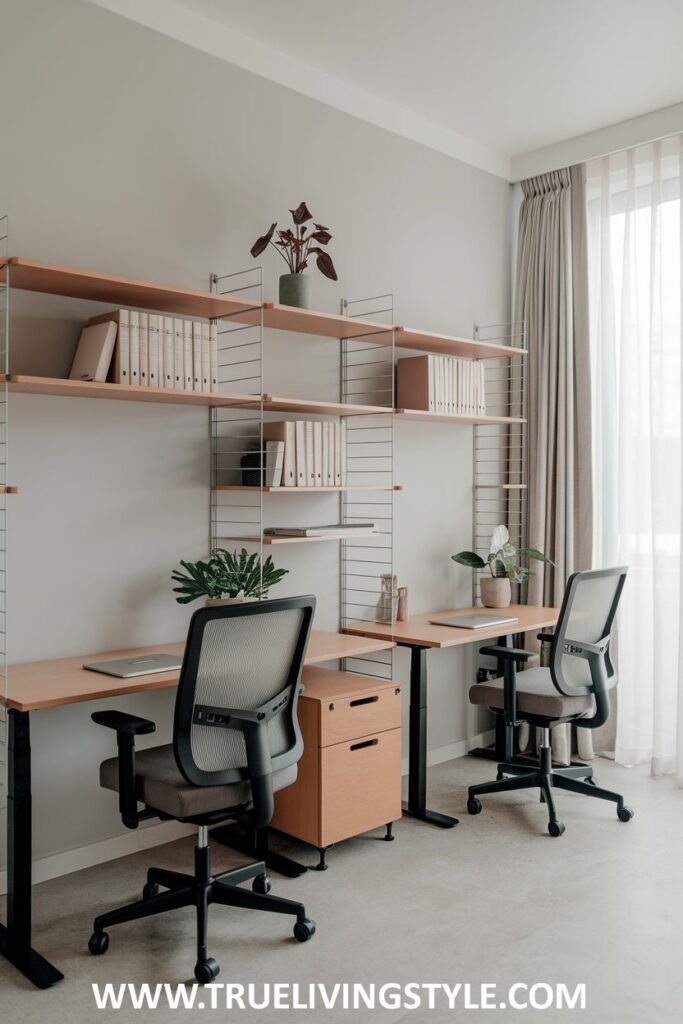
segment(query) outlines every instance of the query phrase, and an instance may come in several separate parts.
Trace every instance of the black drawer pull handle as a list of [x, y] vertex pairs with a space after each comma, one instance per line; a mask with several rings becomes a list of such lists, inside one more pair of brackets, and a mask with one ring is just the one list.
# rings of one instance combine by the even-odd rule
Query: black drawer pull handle
[[353, 751], [373, 746], [378, 744], [379, 740], [376, 738], [350, 745], [350, 750]]
[[370, 704], [378, 701], [379, 697], [376, 695], [363, 698], [360, 698], [350, 701], [350, 707], [353, 707]]

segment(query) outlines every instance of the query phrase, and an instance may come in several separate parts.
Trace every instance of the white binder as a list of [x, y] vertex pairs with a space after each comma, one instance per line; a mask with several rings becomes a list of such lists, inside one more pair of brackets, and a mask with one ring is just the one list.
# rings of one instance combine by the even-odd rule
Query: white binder
[[176, 317], [173, 321], [174, 353], [174, 389], [184, 389], [185, 385], [184, 372], [184, 321]]
[[147, 387], [148, 385], [149, 368], [148, 363], [148, 314], [145, 312], [139, 312], [139, 359], [140, 385]]
[[206, 322], [201, 323], [201, 360], [202, 382], [202, 391], [208, 393], [211, 389], [210, 346], [210, 325]]
[[303, 487], [308, 486], [308, 479], [306, 459], [306, 422], [298, 419], [295, 423], [295, 449], [296, 479], [296, 486]]
[[192, 321], [188, 320], [183, 320], [183, 365], [184, 387], [187, 390], [193, 390], [193, 341], [192, 334], [193, 328]]
[[139, 311], [130, 311], [130, 384], [134, 386], [139, 386], [140, 382], [139, 351]]
[[157, 388], [159, 385], [159, 317], [155, 314], [148, 314], [148, 386]]
[[165, 388], [174, 389], [174, 344], [173, 321], [173, 317], [163, 317], [164, 333], [164, 364]]
[[313, 483], [317, 487], [324, 486], [323, 471], [323, 434], [322, 429], [323, 425], [321, 421], [314, 421], [312, 424], [313, 438], [313, 453], [314, 475]]
[[192, 341], [193, 363], [193, 390], [198, 391], [202, 390], [201, 339], [201, 323], [197, 322], [192, 322]]
[[210, 390], [216, 392], [219, 390], [218, 381], [218, 336], [217, 323], [214, 322], [210, 324]]

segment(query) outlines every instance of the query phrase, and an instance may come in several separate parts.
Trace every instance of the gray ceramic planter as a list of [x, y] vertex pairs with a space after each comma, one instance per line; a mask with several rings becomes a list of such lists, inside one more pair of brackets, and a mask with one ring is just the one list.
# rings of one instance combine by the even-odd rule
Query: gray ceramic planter
[[511, 601], [511, 587], [510, 580], [506, 577], [482, 577], [480, 580], [480, 592], [483, 605], [490, 608], [504, 608], [508, 607]]
[[279, 300], [281, 304], [306, 309], [311, 309], [311, 280], [308, 275], [301, 273], [282, 275], [279, 280]]

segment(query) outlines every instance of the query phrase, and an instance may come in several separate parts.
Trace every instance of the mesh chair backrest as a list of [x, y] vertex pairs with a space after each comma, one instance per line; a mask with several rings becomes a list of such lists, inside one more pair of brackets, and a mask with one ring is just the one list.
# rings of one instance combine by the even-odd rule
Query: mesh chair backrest
[[627, 573], [626, 566], [600, 570], [579, 572], [572, 575], [568, 581], [551, 651], [550, 668], [554, 684], [561, 693], [571, 696], [593, 693], [615, 686], [617, 680], [616, 673], [609, 655], [609, 640], [613, 622]]
[[[274, 706], [267, 707], [267, 730], [273, 771], [290, 766], [300, 758], [303, 747], [297, 717], [299, 683], [315, 605], [315, 597], [307, 596], [201, 609], [195, 612], [191, 621], [177, 696], [174, 729], [174, 750], [179, 769], [188, 781], [197, 785], [224, 785], [249, 778], [245, 739], [238, 717], [220, 713], [231, 710], [250, 711], [261, 709], [279, 695], [287, 695]], [[222, 724], [214, 726], [209, 722], [220, 719]]]

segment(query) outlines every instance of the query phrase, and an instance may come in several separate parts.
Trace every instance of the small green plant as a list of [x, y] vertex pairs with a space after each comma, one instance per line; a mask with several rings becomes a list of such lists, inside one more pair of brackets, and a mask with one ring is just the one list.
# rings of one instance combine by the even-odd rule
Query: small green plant
[[178, 603], [185, 604], [201, 598], [235, 598], [240, 596], [261, 599], [267, 597], [270, 588], [281, 581], [289, 570], [275, 568], [271, 555], [262, 564], [257, 552], [250, 555], [244, 548], [239, 553], [217, 548], [208, 560], [191, 563], [181, 559], [180, 564], [185, 572], [176, 569], [172, 575], [173, 582], [179, 585], [173, 588]]
[[521, 583], [531, 574], [529, 568], [521, 564], [522, 560], [534, 559], [551, 565], [555, 564], [541, 552], [533, 548], [518, 548], [510, 542], [508, 529], [502, 523], [493, 529], [489, 553], [486, 560], [474, 552], [468, 551], [463, 551], [451, 556], [454, 561], [472, 569], [483, 569], [488, 568], [493, 578], [509, 578], [512, 582]]

